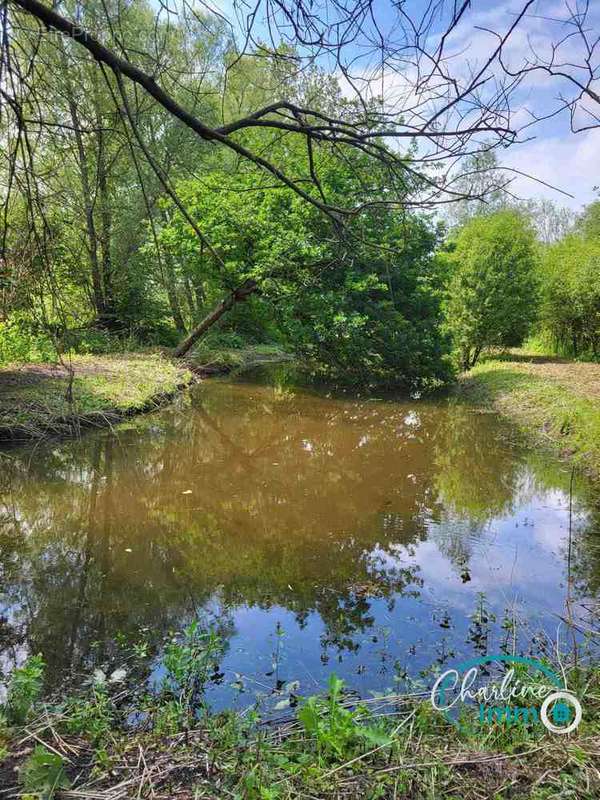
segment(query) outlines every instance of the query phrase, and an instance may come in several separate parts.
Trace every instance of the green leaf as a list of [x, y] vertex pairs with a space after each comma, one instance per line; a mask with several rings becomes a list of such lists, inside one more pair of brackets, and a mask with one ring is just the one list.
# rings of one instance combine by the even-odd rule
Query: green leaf
[[41, 800], [52, 800], [58, 791], [69, 788], [70, 782], [65, 772], [63, 759], [56, 753], [51, 752], [41, 745], [37, 745], [32, 754], [23, 765], [20, 773], [21, 783], [26, 791], [38, 794]]

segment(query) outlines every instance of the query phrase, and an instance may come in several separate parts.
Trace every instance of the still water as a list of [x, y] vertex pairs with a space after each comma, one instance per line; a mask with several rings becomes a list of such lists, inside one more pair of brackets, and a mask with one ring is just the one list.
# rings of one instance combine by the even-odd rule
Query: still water
[[147, 641], [158, 677], [164, 639], [196, 618], [218, 625], [227, 647], [209, 697], [215, 707], [249, 705], [257, 695], [297, 680], [301, 695], [315, 692], [333, 670], [362, 695], [405, 685], [407, 677], [427, 683], [431, 671], [470, 655], [503, 650], [537, 653], [560, 638], [562, 647], [572, 646], [571, 635], [560, 619], [571, 615], [581, 631], [594, 625], [600, 582], [600, 510], [598, 499], [583, 479], [576, 479], [569, 512], [569, 469], [519, 445], [511, 427], [491, 414], [476, 413], [445, 398], [434, 401], [335, 397], [246, 378], [242, 381], [212, 381], [201, 384], [172, 407], [109, 430], [89, 434], [78, 440], [9, 451], [3, 458], [0, 491], [0, 668], [6, 673], [30, 653], [43, 653], [52, 682], [109, 663], [118, 665], [119, 641]]

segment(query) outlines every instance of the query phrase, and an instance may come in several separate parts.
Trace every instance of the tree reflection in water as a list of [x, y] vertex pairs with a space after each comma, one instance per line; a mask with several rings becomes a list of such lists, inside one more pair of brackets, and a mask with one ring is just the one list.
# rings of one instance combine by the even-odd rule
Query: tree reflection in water
[[[430, 604], [418, 600], [430, 561], [421, 558], [432, 542], [453, 574], [467, 575], [474, 542], [484, 538], [494, 519], [509, 517], [542, 492], [565, 488], [565, 476], [558, 467], [535, 469], [509, 441], [510, 429], [489, 416], [481, 416], [446, 402], [373, 402], [282, 391], [269, 386], [214, 382], [200, 387], [179, 406], [83, 440], [12, 452], [5, 458], [1, 481], [0, 554], [1, 599], [0, 638], [5, 669], [28, 652], [42, 652], [55, 679], [110, 657], [118, 636], [134, 637], [147, 628], [155, 651], [168, 631], [179, 628], [202, 609], [216, 609], [223, 635], [235, 640], [237, 608], [284, 609], [293, 614], [299, 631], [315, 616], [321, 621], [320, 640], [314, 643], [327, 662], [329, 652], [359, 651], [366, 635], [391, 619], [398, 603], [407, 603], [425, 626], [431, 618]], [[401, 633], [405, 654], [420, 635], [408, 619]], [[596, 565], [579, 582], [582, 593], [598, 574]], [[586, 562], [597, 564], [597, 548]], [[598, 520], [584, 514], [588, 527]]]

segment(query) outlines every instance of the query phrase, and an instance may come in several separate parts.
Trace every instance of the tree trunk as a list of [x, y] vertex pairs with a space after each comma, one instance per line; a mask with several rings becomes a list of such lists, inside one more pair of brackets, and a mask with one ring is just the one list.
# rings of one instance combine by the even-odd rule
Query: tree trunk
[[473, 368], [476, 364], [478, 360], [482, 350], [482, 346], [480, 345], [476, 346], [473, 355], [470, 366], [470, 368]]
[[110, 172], [107, 157], [107, 146], [97, 76], [94, 72], [94, 98], [97, 148], [97, 175], [98, 195], [100, 214], [100, 240], [102, 257], [101, 264], [101, 274], [104, 293], [104, 313], [100, 321], [108, 328], [114, 328], [116, 324], [115, 302], [112, 281], [112, 260], [111, 255], [112, 221], [110, 190], [109, 184]]
[[175, 357], [181, 357], [185, 355], [202, 335], [224, 315], [229, 310], [237, 303], [245, 301], [249, 295], [257, 291], [257, 285], [255, 281], [248, 279], [240, 286], [229, 294], [230, 295], [221, 301], [180, 344], [175, 351]]
[[112, 223], [107, 170], [104, 134], [101, 128], [102, 120], [98, 117], [98, 184], [100, 211], [101, 243], [102, 255], [102, 278], [104, 290], [104, 320], [109, 327], [115, 323], [114, 295], [112, 285], [111, 234]]
[[461, 363], [462, 371], [468, 371], [470, 368], [470, 347], [466, 346], [462, 348], [461, 355]]
[[93, 200], [91, 192], [86, 155], [80, 125], [77, 108], [69, 82], [67, 88], [69, 109], [74, 132], [83, 198], [91, 273], [94, 304], [97, 316], [103, 317], [105, 309], [104, 296], [98, 254], [98, 239], [95, 226], [93, 210]]
[[193, 281], [196, 304], [198, 313], [206, 301], [206, 297], [203, 286], [200, 280], [195, 277], [194, 276]]
[[163, 280], [167, 294], [172, 316], [177, 330], [180, 335], [185, 335], [187, 331], [181, 310], [179, 299], [177, 295], [176, 280], [170, 253], [165, 253], [164, 262], [164, 267]]
[[188, 275], [183, 275], [183, 284], [184, 292], [191, 320], [190, 327], [197, 321], [198, 313], [198, 309], [195, 303], [190, 279]]

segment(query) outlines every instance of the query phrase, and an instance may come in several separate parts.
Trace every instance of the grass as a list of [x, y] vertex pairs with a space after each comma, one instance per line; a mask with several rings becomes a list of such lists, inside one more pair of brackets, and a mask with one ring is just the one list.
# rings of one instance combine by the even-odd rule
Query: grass
[[[70, 435], [79, 431], [81, 427], [100, 426], [115, 422], [124, 417], [150, 410], [170, 398], [180, 388], [193, 380], [193, 373], [207, 376], [289, 359], [288, 355], [275, 345], [257, 345], [238, 348], [214, 347], [202, 344], [187, 361], [180, 364], [159, 353], [122, 353], [106, 355], [74, 355], [65, 364], [35, 363], [0, 367], [0, 441], [21, 441], [53, 435]], [[73, 368], [72, 400], [69, 399], [69, 364]]]
[[531, 354], [523, 351], [516, 351], [503, 356], [485, 360], [460, 378], [457, 395], [462, 400], [497, 412], [512, 419], [523, 432], [532, 439], [551, 448], [561, 456], [580, 466], [593, 477], [600, 478], [600, 364], [574, 362]]
[[421, 695], [388, 695], [361, 701], [345, 691], [343, 682], [331, 674], [327, 693], [296, 699], [298, 708], [287, 707], [282, 718], [261, 717], [256, 708], [240, 713], [211, 713], [203, 698], [204, 685], [222, 649], [217, 636], [192, 625], [171, 643], [164, 682], [153, 694], [145, 693], [143, 673], [132, 662], [110, 674], [96, 673], [93, 680], [82, 681], [81, 691], [53, 701], [41, 699], [39, 657], [32, 658], [12, 674], [5, 705], [0, 714], [0, 783], [5, 797], [111, 800], [125, 797], [264, 800], [476, 800], [575, 798], [587, 800], [600, 796], [600, 778], [596, 760], [600, 745], [600, 671], [596, 668], [571, 667], [561, 658], [570, 690], [584, 700], [584, 719], [575, 732], [565, 735], [552, 734], [539, 724], [502, 724], [456, 728]]
[[268, 344], [247, 345], [240, 347], [232, 347], [214, 346], [209, 343], [200, 343], [192, 353], [188, 360], [192, 368], [197, 371], [208, 375], [213, 374], [224, 374], [240, 369], [247, 369], [267, 364], [290, 360], [291, 356], [283, 351], [278, 345]]
[[117, 355], [74, 355], [70, 363], [73, 370], [72, 399], [68, 399], [69, 373], [61, 364], [14, 365], [0, 369], [0, 439], [16, 441], [56, 434], [68, 434], [78, 430], [81, 426], [102, 425], [141, 411], [149, 410], [174, 394], [178, 388], [192, 381], [192, 374], [188, 369], [157, 354], [121, 354]]

